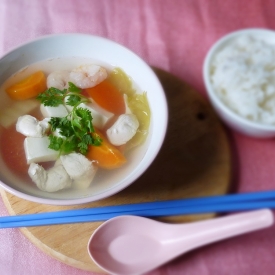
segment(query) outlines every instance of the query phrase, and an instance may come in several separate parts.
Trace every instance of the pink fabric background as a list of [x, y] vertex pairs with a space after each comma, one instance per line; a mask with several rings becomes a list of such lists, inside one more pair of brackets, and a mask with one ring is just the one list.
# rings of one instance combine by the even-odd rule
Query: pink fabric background
[[[150, 65], [159, 67], [172, 73], [189, 83], [201, 93], [205, 95], [205, 91], [202, 79], [202, 65], [206, 52], [215, 41], [226, 33], [243, 28], [260, 27], [275, 29], [275, 2], [271, 0], [232, 1], [226, 0], [186, 0], [182, 1], [170, 0], [133, 1], [119, 0], [115, 1], [105, 0], [100, 1], [86, 0], [0, 0], [0, 56], [22, 43], [46, 34], [78, 32], [98, 35], [112, 39], [128, 47], [147, 61]], [[150, 273], [150, 275], [176, 275], [180, 274], [191, 275], [224, 275], [231, 274], [238, 275], [275, 274], [275, 227], [222, 242], [192, 252]], [[4, 275], [40, 274], [59, 275], [88, 275], [95, 274], [77, 269], [66, 265], [44, 254], [24, 237], [17, 228], [0, 230], [0, 273]], [[261, 190], [275, 189], [275, 140], [257, 140], [230, 131], [236, 155], [234, 166], [236, 170], [235, 183], [239, 192]], [[0, 198], [0, 216], [8, 214]]]

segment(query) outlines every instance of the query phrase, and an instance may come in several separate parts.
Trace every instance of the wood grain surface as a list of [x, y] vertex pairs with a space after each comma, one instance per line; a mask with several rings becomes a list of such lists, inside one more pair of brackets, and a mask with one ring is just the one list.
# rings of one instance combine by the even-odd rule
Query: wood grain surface
[[[231, 157], [229, 143], [224, 129], [208, 102], [192, 88], [172, 75], [159, 69], [155, 69], [167, 95], [169, 110], [169, 125], [165, 141], [159, 154], [149, 169], [133, 184], [119, 193], [101, 201], [75, 206], [57, 206], [43, 205], [27, 201], [16, 197], [1, 189], [1, 195], [10, 214], [14, 215], [83, 208], [99, 206], [183, 198], [223, 194], [229, 191], [231, 180]], [[48, 226], [21, 228], [22, 233], [32, 242], [43, 251], [60, 261], [77, 268], [103, 273], [91, 260], [87, 252], [87, 244], [91, 234], [102, 222]], [[213, 217], [213, 213], [203, 215], [168, 217], [160, 219], [166, 222], [188, 222]]]

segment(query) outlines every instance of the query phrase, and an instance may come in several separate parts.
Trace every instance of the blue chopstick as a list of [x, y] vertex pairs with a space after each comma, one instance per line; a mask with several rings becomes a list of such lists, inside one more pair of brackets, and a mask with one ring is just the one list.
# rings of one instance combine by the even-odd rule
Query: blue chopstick
[[120, 215], [138, 215], [152, 217], [175, 215], [194, 214], [216, 212], [216, 213], [249, 210], [261, 208], [275, 208], [275, 191], [263, 191], [265, 192], [260, 192], [237, 194], [186, 199], [164, 201], [141, 203], [110, 206], [99, 207], [83, 209], [70, 210], [33, 214], [14, 216], [0, 217], [0, 228], [20, 227], [46, 225], [82, 222], [102, 221]]
[[140, 210], [164, 208], [175, 207], [189, 207], [195, 205], [201, 205], [219, 203], [230, 203], [261, 200], [275, 199], [275, 190], [270, 191], [266, 191], [256, 192], [237, 194], [233, 194], [217, 196], [211, 196], [196, 198], [192, 198], [171, 200], [151, 202], [138, 203], [118, 205], [79, 209], [58, 211], [54, 212], [48, 212], [33, 214], [29, 214], [16, 216], [12, 216], [0, 217], [0, 223], [22, 220], [21, 221], [36, 219], [60, 218], [77, 216], [96, 215], [103, 214], [116, 213], [124, 211], [135, 211]]
[[275, 191], [273, 190], [271, 191], [266, 191], [246, 193], [224, 195], [193, 198], [171, 200], [150, 202], [119, 205], [79, 209], [71, 210], [67, 210], [52, 212], [46, 212], [42, 213], [13, 216], [0, 217], [0, 222], [2, 223], [6, 222], [30, 220], [40, 219], [72, 217], [77, 216], [82, 216], [115, 213], [128, 211], [132, 211], [145, 210], [178, 207], [182, 208], [200, 205], [205, 205], [221, 203], [228, 203], [247, 202], [263, 200], [268, 200], [275, 199]]
[[221, 213], [243, 211], [266, 208], [275, 209], [275, 200], [273, 201], [265, 200], [267, 201], [254, 201], [231, 203], [218, 203], [206, 205], [193, 205], [188, 208], [182, 207], [183, 208], [175, 207], [163, 208], [155, 209], [137, 210], [105, 213], [99, 214], [84, 215], [78, 216], [57, 217], [43, 219], [23, 220], [14, 221], [8, 222], [2, 222], [0, 217], [0, 228], [11, 228], [22, 227], [41, 226], [62, 224], [91, 222], [102, 221], [107, 220], [114, 217], [125, 215], [135, 215], [147, 217], [152, 217], [173, 216], [180, 215], [201, 214], [214, 212], [217, 213]]

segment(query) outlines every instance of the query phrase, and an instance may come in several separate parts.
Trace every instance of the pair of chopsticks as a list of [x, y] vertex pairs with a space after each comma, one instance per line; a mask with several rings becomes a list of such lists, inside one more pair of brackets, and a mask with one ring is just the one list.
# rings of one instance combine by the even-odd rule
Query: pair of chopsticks
[[125, 215], [135, 215], [147, 217], [155, 217], [196, 214], [213, 213], [224, 213], [229, 212], [251, 210], [263, 208], [275, 208], [275, 191], [266, 191], [262, 192], [256, 192], [204, 197], [172, 200], [130, 204], [119, 205], [80, 209], [51, 212], [13, 216], [0, 217], [0, 228], [8, 228], [53, 225], [62, 224], [102, 221], [118, 216]]

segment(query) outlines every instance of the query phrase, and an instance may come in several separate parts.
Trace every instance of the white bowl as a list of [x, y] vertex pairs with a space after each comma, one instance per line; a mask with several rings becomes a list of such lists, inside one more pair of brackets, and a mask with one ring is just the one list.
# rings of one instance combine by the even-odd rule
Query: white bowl
[[255, 121], [250, 120], [240, 115], [227, 106], [220, 98], [217, 94], [213, 86], [213, 84], [210, 78], [211, 72], [211, 67], [214, 59], [217, 54], [223, 49], [227, 47], [231, 42], [237, 38], [244, 36], [249, 35], [255, 38], [258, 38], [270, 44], [275, 46], [275, 32], [270, 30], [255, 28], [257, 29], [246, 29], [233, 32], [228, 34], [217, 41], [211, 48], [207, 54], [203, 66], [203, 75], [204, 81], [210, 102], [211, 102], [214, 108], [222, 120], [231, 128], [245, 135], [257, 138], [270, 138], [275, 136], [275, 125], [267, 124]]
[[[134, 182], [150, 165], [158, 153], [162, 145], [166, 133], [168, 116], [167, 104], [165, 94], [159, 80], [149, 65], [145, 63], [142, 59], [125, 47], [107, 39], [95, 36], [83, 34], [62, 34], [46, 36], [22, 45], [12, 50], [0, 59], [0, 83], [2, 83], [14, 73], [31, 64], [45, 60], [49, 61], [68, 57], [84, 58], [88, 58], [120, 68], [128, 75], [129, 75], [139, 91], [146, 91], [151, 111], [151, 120], [148, 137], [144, 143], [132, 152], [126, 166], [121, 168], [120, 172], [104, 179], [100, 184], [92, 184], [88, 189], [82, 190], [77, 190], [69, 189], [53, 193], [49, 193], [41, 191], [34, 185], [30, 185], [24, 184], [9, 171], [6, 168], [0, 155], [0, 185], [7, 191], [19, 197], [27, 200], [45, 204], [64, 205], [80, 204], [99, 200], [110, 196], [122, 190]], [[0, 102], [3, 106], [4, 97], [2, 92]]]

